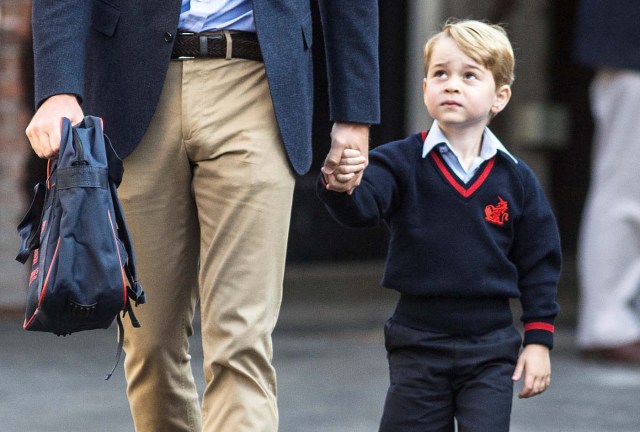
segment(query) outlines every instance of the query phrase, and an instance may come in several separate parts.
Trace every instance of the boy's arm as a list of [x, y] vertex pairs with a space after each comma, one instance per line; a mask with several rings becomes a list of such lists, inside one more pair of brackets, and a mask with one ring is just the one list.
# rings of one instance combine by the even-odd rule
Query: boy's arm
[[553, 348], [554, 322], [559, 310], [559, 306], [556, 301], [557, 290], [561, 269], [561, 250], [559, 234], [554, 215], [541, 187], [531, 170], [523, 164], [520, 168], [522, 174], [524, 195], [523, 210], [515, 226], [515, 236], [511, 256], [518, 269], [520, 297], [523, 313], [521, 319], [524, 325], [524, 346], [531, 344], [540, 344], [549, 348]]
[[371, 152], [368, 166], [364, 172], [363, 179], [360, 186], [354, 190], [352, 195], [337, 192], [329, 189], [323, 173], [319, 176], [316, 188], [316, 193], [331, 215], [341, 224], [350, 227], [376, 227], [380, 221], [386, 219], [399, 201], [402, 178], [407, 171], [406, 164], [406, 157], [392, 156], [393, 152], [385, 145], [386, 149], [377, 149]]
[[538, 344], [530, 344], [525, 346], [519, 357], [514, 373], [512, 377], [513, 381], [519, 381], [524, 373], [524, 379], [522, 388], [519, 394], [519, 398], [527, 398], [535, 396], [545, 391], [550, 384], [551, 378], [551, 370], [549, 348], [546, 346]]

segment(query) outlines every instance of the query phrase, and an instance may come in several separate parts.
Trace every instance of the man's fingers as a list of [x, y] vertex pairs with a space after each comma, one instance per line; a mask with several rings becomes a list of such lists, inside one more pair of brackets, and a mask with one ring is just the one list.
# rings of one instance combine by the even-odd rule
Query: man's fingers
[[330, 151], [325, 159], [324, 164], [322, 168], [322, 172], [326, 174], [332, 174], [339, 165], [342, 157], [342, 149], [332, 146]]
[[343, 150], [342, 157], [343, 158], [347, 158], [362, 157], [364, 161], [365, 160], [366, 160], [359, 150], [355, 149], [347, 148]]
[[38, 110], [34, 115], [29, 125], [25, 131], [35, 153], [44, 158], [52, 158], [56, 156], [59, 150], [61, 134], [61, 119], [64, 117], [68, 118], [72, 124], [76, 124], [82, 121], [84, 114], [75, 96], [66, 94], [60, 94], [52, 96], [42, 103]]
[[39, 157], [49, 159], [55, 157], [58, 153], [60, 142], [60, 126], [54, 127], [50, 126], [33, 125], [33, 127], [29, 126], [32, 128], [27, 130], [27, 135], [34, 151]]
[[48, 147], [49, 153], [45, 156], [48, 158], [52, 158], [58, 155], [60, 144], [61, 138], [61, 134], [60, 125], [52, 126], [47, 135], [48, 143], [47, 149]]
[[365, 167], [366, 160], [363, 156], [351, 157], [344, 157], [344, 154], [340, 161], [340, 165], [343, 166], [357, 166], [362, 168], [363, 170]]

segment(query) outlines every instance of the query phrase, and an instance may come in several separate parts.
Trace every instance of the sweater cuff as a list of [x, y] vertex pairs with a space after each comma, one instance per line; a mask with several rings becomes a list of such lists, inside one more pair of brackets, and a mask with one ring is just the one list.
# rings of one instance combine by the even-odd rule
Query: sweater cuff
[[524, 338], [523, 345], [525, 346], [531, 344], [539, 344], [547, 346], [551, 350], [553, 346], [554, 333], [555, 329], [553, 323], [543, 322], [529, 322], [524, 324]]

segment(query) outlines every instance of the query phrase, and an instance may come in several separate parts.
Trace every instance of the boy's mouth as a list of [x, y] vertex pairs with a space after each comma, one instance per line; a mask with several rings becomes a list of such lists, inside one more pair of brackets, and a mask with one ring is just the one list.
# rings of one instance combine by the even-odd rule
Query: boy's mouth
[[444, 102], [440, 105], [447, 107], [459, 107], [462, 105], [456, 101], [448, 100]]

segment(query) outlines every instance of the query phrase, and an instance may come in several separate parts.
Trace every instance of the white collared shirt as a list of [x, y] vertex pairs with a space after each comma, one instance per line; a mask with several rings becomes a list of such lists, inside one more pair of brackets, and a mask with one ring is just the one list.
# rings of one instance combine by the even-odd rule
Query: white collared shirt
[[182, 0], [182, 4], [179, 22], [179, 28], [186, 31], [199, 32], [210, 30], [221, 30], [225, 29], [251, 32], [255, 32], [255, 27], [252, 4], [251, 0]]
[[474, 175], [482, 163], [490, 159], [496, 155], [498, 150], [503, 152], [509, 156], [517, 163], [517, 159], [509, 152], [496, 136], [492, 133], [488, 127], [485, 127], [483, 134], [480, 153], [473, 161], [467, 170], [463, 167], [458, 156], [436, 121], [434, 121], [424, 142], [423, 146], [422, 157], [426, 157], [430, 151], [437, 147], [438, 150], [449, 167], [464, 183], [467, 183]]

